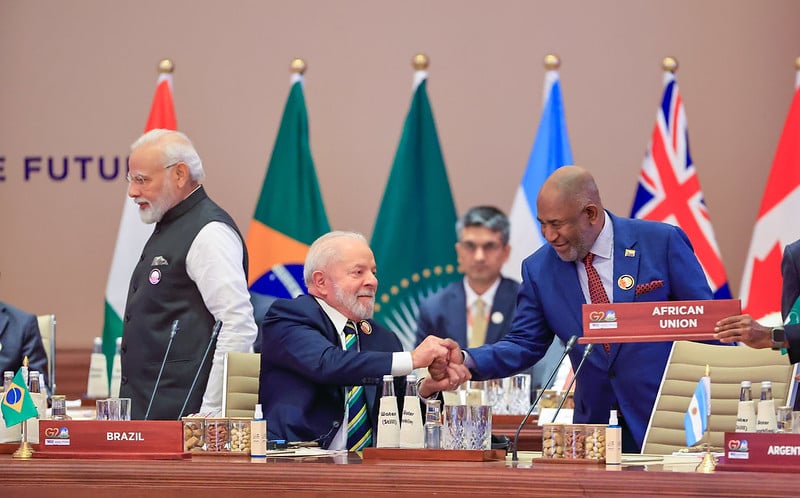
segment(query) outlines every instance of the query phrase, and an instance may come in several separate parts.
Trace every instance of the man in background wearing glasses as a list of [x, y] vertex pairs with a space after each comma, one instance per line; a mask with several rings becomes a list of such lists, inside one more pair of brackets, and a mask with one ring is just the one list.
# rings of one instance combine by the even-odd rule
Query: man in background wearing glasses
[[[200, 157], [188, 137], [180, 132], [156, 129], [146, 133], [132, 145], [129, 159], [128, 194], [138, 206], [142, 222], [156, 225], [132, 274], [125, 310], [121, 351], [122, 374], [120, 396], [131, 398], [132, 419], [176, 419], [188, 413], [221, 414], [224, 354], [229, 351], [249, 351], [257, 332], [246, 283], [248, 259], [243, 239], [233, 219], [208, 197], [202, 185], [205, 175]], [[223, 323], [215, 342], [212, 331], [218, 321]]]
[[[464, 279], [453, 283], [437, 292], [421, 303], [416, 338], [418, 345], [430, 334], [453, 339], [463, 348], [474, 347], [496, 342], [510, 330], [515, 311], [519, 282], [501, 275], [501, 268], [508, 259], [511, 248], [509, 244], [510, 224], [506, 215], [494, 206], [479, 206], [469, 209], [457, 222], [455, 228], [457, 235], [456, 251], [458, 259], [459, 271], [464, 274]], [[555, 339], [544, 358], [526, 372], [531, 374], [531, 391], [543, 387], [559, 359], [564, 347], [560, 340]]]

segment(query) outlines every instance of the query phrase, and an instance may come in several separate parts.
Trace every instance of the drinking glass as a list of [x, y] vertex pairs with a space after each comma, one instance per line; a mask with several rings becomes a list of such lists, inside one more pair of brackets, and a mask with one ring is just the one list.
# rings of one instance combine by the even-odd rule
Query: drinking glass
[[485, 405], [468, 406], [467, 422], [465, 432], [465, 441], [464, 445], [465, 449], [491, 450], [491, 425], [492, 411], [491, 406]]
[[444, 427], [442, 441], [442, 445], [444, 449], [465, 449], [465, 436], [467, 420], [467, 405], [444, 405]]
[[509, 378], [509, 385], [507, 393], [508, 399], [508, 408], [509, 414], [516, 415], [525, 415], [530, 407], [530, 386], [531, 378], [530, 374], [518, 374]]
[[109, 399], [97, 399], [96, 402], [96, 420], [109, 420]]

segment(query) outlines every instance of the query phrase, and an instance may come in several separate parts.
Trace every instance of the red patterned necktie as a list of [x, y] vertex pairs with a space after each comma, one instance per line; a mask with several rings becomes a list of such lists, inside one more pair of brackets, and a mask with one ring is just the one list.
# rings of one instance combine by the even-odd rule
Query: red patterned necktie
[[[587, 275], [590, 298], [593, 304], [609, 303], [610, 301], [597, 271], [593, 265], [594, 254], [590, 252], [584, 257], [583, 261]], [[610, 351], [610, 345], [604, 342], [603, 347], [607, 355]]]

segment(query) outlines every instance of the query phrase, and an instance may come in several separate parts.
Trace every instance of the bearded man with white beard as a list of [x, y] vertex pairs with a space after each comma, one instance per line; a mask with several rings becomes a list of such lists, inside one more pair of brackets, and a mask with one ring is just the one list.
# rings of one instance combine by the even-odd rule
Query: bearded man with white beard
[[[257, 331], [246, 282], [248, 258], [242, 236], [231, 217], [208, 197], [202, 184], [205, 175], [199, 155], [186, 135], [176, 131], [157, 129], [143, 135], [132, 145], [129, 159], [128, 194], [138, 206], [142, 222], [156, 225], [131, 276], [123, 321], [120, 396], [131, 398], [131, 418], [136, 419], [156, 419], [175, 420], [186, 414], [221, 415], [223, 365], [225, 353], [231, 351], [249, 351]], [[215, 342], [211, 331], [218, 320], [222, 325]], [[175, 321], [178, 331], [172, 335]], [[202, 361], [207, 350], [210, 356]]]
[[[469, 372], [461, 364], [449, 366], [450, 352], [458, 346], [452, 340], [429, 336], [412, 352], [404, 352], [395, 333], [371, 321], [378, 282], [375, 258], [362, 234], [337, 231], [323, 235], [310, 246], [304, 266], [304, 279], [309, 293], [292, 299], [278, 299], [271, 306], [262, 323], [262, 348], [259, 397], [266, 417], [269, 439], [283, 439], [287, 441], [316, 441], [325, 449], [358, 451], [375, 443], [374, 431], [383, 375], [395, 376], [395, 391], [401, 411], [406, 377], [413, 369], [427, 367], [436, 361], [444, 375], [424, 378], [419, 384], [419, 396], [429, 397], [440, 391], [453, 388], [469, 378]], [[365, 412], [350, 413], [347, 394], [361, 386], [365, 400]], [[358, 438], [348, 437], [348, 422], [357, 420], [365, 425], [364, 433]]]

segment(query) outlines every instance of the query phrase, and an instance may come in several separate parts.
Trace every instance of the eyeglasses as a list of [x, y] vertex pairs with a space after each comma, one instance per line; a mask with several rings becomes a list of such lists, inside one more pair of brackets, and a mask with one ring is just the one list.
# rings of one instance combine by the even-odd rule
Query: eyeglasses
[[479, 248], [485, 253], [491, 253], [499, 250], [505, 245], [495, 242], [487, 242], [483, 244], [477, 244], [468, 240], [467, 242], [459, 242], [460, 246], [466, 251], [470, 253], [476, 252]]
[[[135, 183], [138, 187], [143, 187], [149, 184], [153, 179], [147, 175], [138, 174], [131, 176], [130, 172], [127, 172], [126, 178], [128, 183]], [[182, 161], [178, 161], [168, 165], [163, 168], [164, 171], [180, 163]]]

